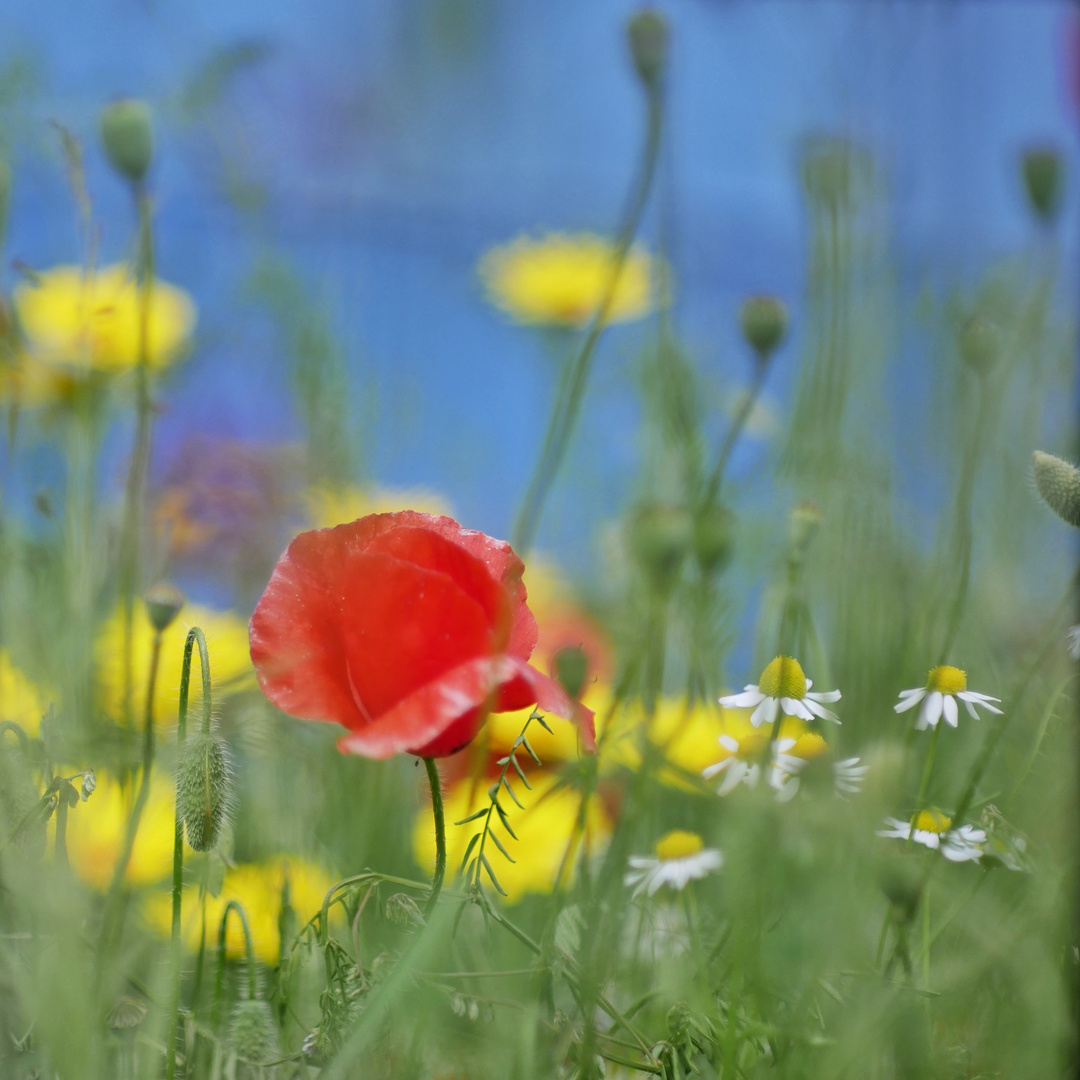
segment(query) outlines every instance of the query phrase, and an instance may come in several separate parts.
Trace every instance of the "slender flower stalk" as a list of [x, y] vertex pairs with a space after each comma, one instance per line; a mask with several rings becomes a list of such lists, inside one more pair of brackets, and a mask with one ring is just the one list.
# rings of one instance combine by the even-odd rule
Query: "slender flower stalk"
[[446, 862], [446, 841], [441, 779], [434, 759], [426, 756], [424, 760], [431, 791], [435, 831], [436, 853], [436, 860], [431, 889], [425, 907], [425, 917], [429, 916], [435, 907], [444, 881]]
[[607, 285], [578, 352], [567, 360], [560, 382], [539, 458], [514, 527], [511, 543], [520, 556], [524, 556], [533, 543], [546, 500], [567, 451], [581, 408], [596, 347], [609, 321], [609, 314], [623, 268], [640, 223], [652, 185], [660, 150], [663, 113], [661, 92], [658, 83], [646, 84], [647, 114], [645, 142], [638, 176], [635, 182], [618, 236]]
[[[172, 883], [171, 958], [172, 980], [166, 1046], [166, 1080], [176, 1080], [176, 1055], [179, 1024], [181, 966], [181, 909], [183, 878], [183, 824], [178, 800], [174, 823], [174, 853]], [[177, 743], [178, 751], [182, 749], [185, 740], [193, 647], [197, 642], [199, 649], [203, 696], [201, 729], [204, 733], [210, 730], [212, 705], [210, 671], [207, 645], [204, 633], [199, 627], [192, 627], [186, 637], [179, 696]]]
[[248, 999], [255, 999], [257, 995], [256, 968], [253, 941], [247, 916], [241, 903], [234, 898], [225, 905], [219, 925], [216, 962], [216, 975], [211, 1023], [211, 1033], [217, 1034], [220, 1026], [225, 980], [227, 932], [229, 916], [233, 912], [239, 921], [244, 939], [246, 971], [248, 983]]

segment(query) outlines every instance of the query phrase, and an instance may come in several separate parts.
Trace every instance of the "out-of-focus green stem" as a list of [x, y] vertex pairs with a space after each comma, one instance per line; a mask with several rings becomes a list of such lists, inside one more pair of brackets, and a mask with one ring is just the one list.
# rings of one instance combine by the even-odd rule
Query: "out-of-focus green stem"
[[703, 505], [708, 506], [715, 502], [719, 494], [725, 470], [734, 447], [761, 393], [769, 365], [766, 359], [758, 356], [755, 361], [753, 377], [749, 388], [737, 411], [733, 416], [718, 454], [717, 460], [706, 486], [703, 497]]
[[915, 829], [914, 818], [925, 809], [925, 801], [934, 762], [936, 750], [942, 727], [944, 723], [944, 718], [939, 718], [939, 722], [935, 727], [930, 742], [926, 756], [914, 813], [907, 841], [907, 847], [911, 845]]
[[[177, 800], [174, 822], [174, 848], [172, 890], [171, 947], [171, 989], [166, 1046], [166, 1080], [176, 1080], [176, 1051], [179, 1026], [181, 967], [181, 915], [183, 872], [183, 822]], [[185, 741], [190, 683], [192, 651], [195, 644], [199, 647], [203, 694], [203, 728], [209, 724], [212, 706], [209, 660], [205, 635], [199, 627], [193, 627], [188, 633], [185, 643], [179, 695], [177, 745], [179, 753]]]
[[425, 907], [425, 918], [434, 910], [443, 884], [447, 859], [444, 814], [441, 781], [437, 767], [432, 757], [423, 758], [431, 791], [436, 847], [436, 860], [431, 889]]
[[647, 95], [647, 126], [641, 165], [618, 236], [610, 273], [600, 302], [578, 353], [568, 360], [550, 417], [541, 453], [512, 533], [512, 545], [519, 555], [524, 555], [532, 545], [547, 496], [564, 458], [580, 411], [596, 347], [606, 326], [611, 305], [630, 248], [638, 229], [651, 187], [659, 154], [663, 116], [660, 92], [654, 89]]
[[155, 268], [151, 204], [145, 186], [140, 183], [134, 189], [138, 220], [138, 253], [136, 270], [138, 286], [138, 355], [136, 369], [136, 435], [126, 484], [122, 539], [120, 547], [120, 580], [123, 617], [123, 711], [126, 721], [131, 717], [133, 612], [134, 598], [141, 572], [141, 545], [140, 538], [143, 495], [150, 451], [151, 403], [149, 389], [149, 324]]
[[140, 786], [127, 823], [123, 848], [115, 866], [104, 906], [102, 938], [103, 945], [108, 945], [114, 929], [113, 925], [122, 884], [133, 850], [142, 814], [148, 801], [155, 741], [154, 703], [161, 648], [161, 632], [156, 630], [153, 641], [144, 717], [144, 737], [142, 771]]
[[224, 983], [226, 960], [227, 926], [230, 913], [234, 911], [240, 922], [245, 946], [249, 999], [255, 999], [257, 994], [255, 959], [252, 939], [248, 919], [240, 902], [234, 899], [227, 903], [223, 912], [219, 927], [217, 950], [217, 966], [211, 1024], [211, 1033], [217, 1036], [221, 1019], [221, 1009], [224, 996]]

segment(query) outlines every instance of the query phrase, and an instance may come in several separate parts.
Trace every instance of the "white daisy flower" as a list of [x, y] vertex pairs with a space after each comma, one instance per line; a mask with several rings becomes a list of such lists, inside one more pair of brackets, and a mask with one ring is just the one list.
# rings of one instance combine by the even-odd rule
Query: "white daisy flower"
[[718, 737], [718, 743], [729, 753], [721, 761], [705, 768], [702, 774], [707, 781], [723, 773], [723, 779], [717, 790], [719, 795], [727, 795], [741, 783], [755, 787], [760, 775], [760, 764], [752, 759], [761, 755], [761, 739], [744, 739], [741, 743], [728, 733]]
[[624, 885], [636, 885], [633, 896], [637, 898], [643, 891], [652, 897], [662, 885], [667, 884], [678, 890], [683, 889], [690, 880], [703, 878], [709, 873], [720, 869], [724, 860], [719, 850], [706, 848], [699, 834], [682, 830], [675, 830], [665, 834], [657, 844], [655, 857], [631, 856], [629, 860], [630, 870], [624, 875]]
[[781, 802], [790, 801], [798, 791], [800, 784], [799, 772], [808, 764], [808, 758], [798, 757], [791, 753], [796, 746], [798, 740], [791, 738], [784, 738], [773, 741], [769, 777], [769, 786], [775, 791], [777, 800]]
[[[768, 785], [774, 790], [779, 801], [785, 802], [793, 798], [799, 787], [799, 774], [809, 761], [828, 749], [825, 740], [815, 732], [805, 732], [796, 737], [784, 736], [771, 743], [767, 777]], [[754, 787], [762, 777], [765, 740], [763, 736], [753, 733], [739, 741], [729, 734], [720, 735], [718, 742], [727, 755], [720, 761], [703, 770], [703, 775], [707, 780], [723, 774], [723, 779], [717, 790], [719, 795], [727, 795], [741, 784]]]
[[1080, 625], [1074, 625], [1067, 631], [1067, 639], [1069, 655], [1074, 660], [1080, 660]]
[[774, 723], [780, 712], [809, 721], [817, 717], [840, 723], [835, 713], [823, 707], [823, 703], [830, 703], [840, 700], [840, 691], [810, 693], [811, 681], [806, 678], [798, 660], [781, 656], [773, 659], [762, 672], [758, 685], [747, 685], [742, 693], [726, 696], [719, 699], [722, 706], [754, 709], [750, 719], [754, 727]]
[[953, 862], [978, 861], [983, 854], [987, 836], [985, 831], [966, 824], [953, 830], [951, 818], [937, 810], [928, 809], [922, 811], [909, 822], [890, 817], [885, 818], [885, 824], [890, 828], [876, 831], [878, 836], [914, 841], [930, 848], [939, 850], [943, 856]]
[[859, 756], [840, 760], [833, 763], [834, 788], [837, 797], [842, 798], [859, 792], [866, 774], [869, 770], [869, 766], [861, 764]]
[[923, 701], [916, 727], [917, 731], [937, 726], [943, 714], [948, 725], [957, 728], [959, 714], [956, 698], [961, 699], [972, 718], [979, 719], [975, 706], [979, 705], [996, 714], [1001, 714], [1001, 710], [989, 703], [1001, 701], [997, 698], [967, 690], [966, 672], [955, 667], [944, 665], [930, 671], [926, 686], [902, 691], [899, 703], [893, 707], [897, 713], [905, 712]]

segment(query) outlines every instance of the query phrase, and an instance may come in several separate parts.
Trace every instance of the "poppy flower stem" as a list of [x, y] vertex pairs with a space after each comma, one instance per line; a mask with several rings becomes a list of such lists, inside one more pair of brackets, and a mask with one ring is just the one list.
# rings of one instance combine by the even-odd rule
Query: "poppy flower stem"
[[430, 786], [435, 829], [436, 859], [434, 874], [430, 893], [425, 906], [424, 914], [427, 918], [435, 907], [441, 890], [445, 874], [446, 862], [446, 845], [444, 811], [440, 777], [434, 759], [429, 757], [423, 758]]
[[[176, 1080], [176, 1056], [179, 1027], [181, 969], [181, 906], [182, 902], [184, 825], [178, 799], [174, 822], [174, 850], [172, 892], [171, 946], [172, 983], [166, 1044], [166, 1080]], [[202, 708], [202, 731], [209, 731], [212, 705], [208, 650], [204, 632], [198, 627], [192, 627], [186, 636], [179, 691], [177, 745], [178, 755], [185, 741], [193, 648], [197, 642], [199, 648], [203, 695]]]

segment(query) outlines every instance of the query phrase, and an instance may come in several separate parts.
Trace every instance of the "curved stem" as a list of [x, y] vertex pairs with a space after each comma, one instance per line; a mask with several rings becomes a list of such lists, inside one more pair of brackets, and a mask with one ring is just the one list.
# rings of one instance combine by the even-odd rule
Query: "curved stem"
[[248, 995], [251, 1000], [257, 998], [257, 990], [255, 958], [250, 927], [245, 911], [239, 901], [232, 899], [225, 906], [219, 926], [217, 950], [217, 966], [211, 1029], [212, 1033], [217, 1033], [223, 996], [226, 959], [227, 927], [230, 913], [234, 912], [239, 920], [244, 940], [248, 982]]
[[[181, 918], [183, 871], [183, 824], [177, 799], [174, 821], [174, 846], [172, 894], [171, 947], [172, 988], [166, 1045], [166, 1080], [176, 1080], [176, 1047], [179, 1029], [181, 966]], [[193, 646], [198, 642], [203, 690], [203, 706], [202, 729], [205, 733], [209, 728], [211, 709], [211, 693], [208, 651], [204, 632], [199, 628], [193, 626], [186, 637], [179, 693], [177, 742], [178, 753], [182, 749], [186, 736], [186, 730]]]
[[436, 851], [436, 861], [431, 890], [424, 909], [425, 918], [429, 916], [434, 909], [441, 891], [445, 874], [446, 862], [446, 845], [444, 812], [440, 778], [437, 767], [433, 758], [423, 757], [431, 791], [435, 831]]
[[595, 349], [606, 326], [612, 302], [630, 247], [637, 232], [652, 184], [659, 153], [662, 119], [661, 99], [657, 90], [648, 93], [647, 128], [641, 166], [618, 237], [609, 277], [600, 302], [578, 353], [569, 363], [560, 382], [561, 388], [553, 407], [540, 456], [513, 530], [512, 545], [519, 555], [524, 555], [533, 543], [546, 498], [564, 458], [581, 407]]

